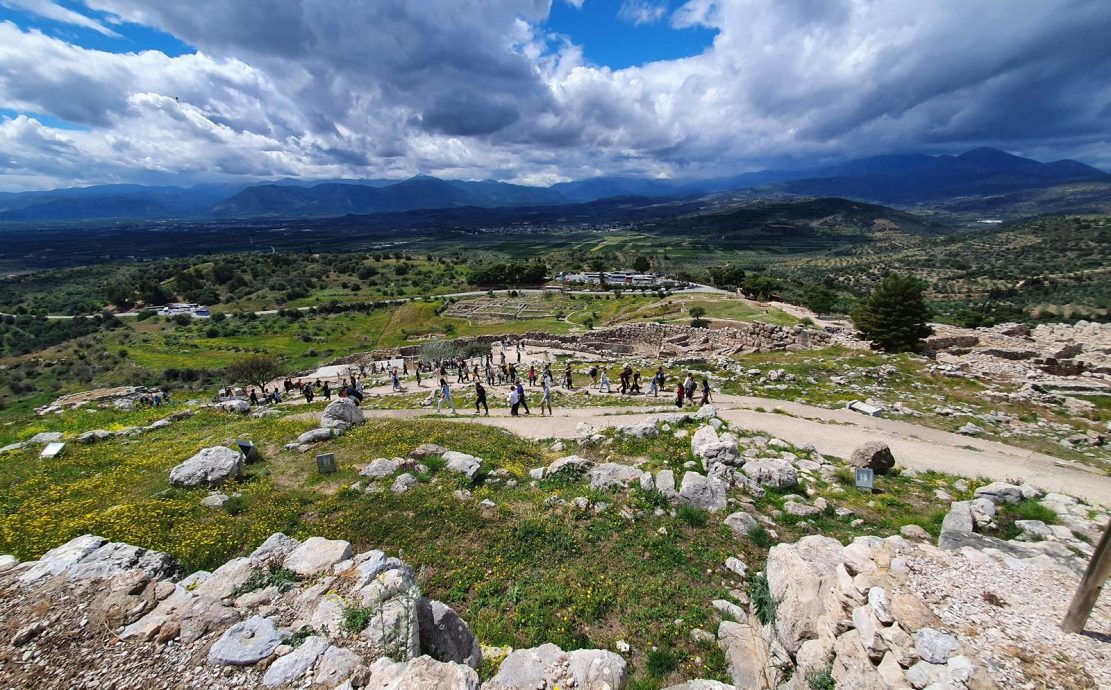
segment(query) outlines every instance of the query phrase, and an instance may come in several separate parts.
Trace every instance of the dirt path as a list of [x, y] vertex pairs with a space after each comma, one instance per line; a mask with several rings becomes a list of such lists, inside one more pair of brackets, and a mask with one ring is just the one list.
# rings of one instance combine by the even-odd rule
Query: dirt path
[[[719, 395], [716, 405], [721, 417], [740, 428], [775, 436], [796, 445], [813, 444], [821, 453], [846, 458], [859, 445], [870, 440], [881, 440], [888, 443], [900, 465], [919, 470], [931, 470], [968, 477], [1002, 481], [1028, 481], [1046, 490], [1071, 494], [1103, 505], [1111, 505], [1111, 479], [1081, 464], [995, 442], [968, 437], [900, 421], [867, 417], [847, 410], [833, 410], [771, 399]], [[606, 407], [557, 409], [554, 417], [526, 416], [512, 418], [504, 409], [495, 409], [489, 417], [475, 417], [473, 411], [460, 407], [458, 416], [443, 415], [463, 423], [479, 423], [500, 427], [528, 439], [574, 438], [576, 424], [585, 421], [597, 427], [623, 426], [661, 414], [628, 407]], [[368, 411], [370, 417], [410, 418], [434, 414], [424, 409]], [[783, 410], [787, 414], [756, 411], [756, 407]]]

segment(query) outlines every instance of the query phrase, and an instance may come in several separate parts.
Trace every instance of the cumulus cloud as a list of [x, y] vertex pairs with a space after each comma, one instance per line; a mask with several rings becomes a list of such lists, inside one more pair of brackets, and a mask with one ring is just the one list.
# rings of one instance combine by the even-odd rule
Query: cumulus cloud
[[[674, 30], [700, 25], [717, 31], [713, 44], [698, 55], [616, 70], [584, 61], [582, 46], [547, 31], [548, 0], [486, 0], [477, 6], [450, 1], [361, 0], [196, 0], [188, 5], [137, 0], [86, 0], [85, 5], [120, 30], [131, 22], [160, 29], [197, 48], [197, 53], [173, 57], [155, 51], [121, 54], [93, 50], [10, 23], [0, 23], [0, 107], [61, 118], [84, 128], [63, 132], [22, 116], [1, 121], [0, 187], [27, 186], [48, 178], [60, 183], [181, 175], [183, 180], [249, 176], [404, 176], [418, 173], [539, 183], [597, 175], [708, 176], [781, 165], [809, 164], [894, 151], [952, 151], [989, 144], [1046, 158], [1072, 155], [1111, 168], [1111, 53], [1104, 38], [1111, 32], [1111, 4], [1097, 0], [939, 0], [930, 4], [857, 0], [688, 0], [667, 18]], [[68, 9], [44, 0], [0, 0], [42, 13]], [[649, 0], [629, 0], [623, 7], [661, 8]]]
[[46, 19], [89, 29], [110, 37], [118, 38], [119, 34], [95, 19], [60, 5], [52, 0], [0, 0], [0, 5], [34, 14]]

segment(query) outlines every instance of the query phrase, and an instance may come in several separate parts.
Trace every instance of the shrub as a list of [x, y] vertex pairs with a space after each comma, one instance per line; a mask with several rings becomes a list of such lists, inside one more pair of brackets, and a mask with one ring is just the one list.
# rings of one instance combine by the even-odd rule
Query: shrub
[[708, 516], [708, 512], [695, 507], [687, 505], [683, 505], [678, 509], [677, 514], [678, 518], [683, 522], [693, 527], [703, 527], [707, 524]]
[[828, 666], [820, 670], [816, 670], [807, 675], [807, 684], [810, 690], [836, 690], [836, 684], [832, 676], [832, 666]]
[[772, 595], [765, 575], [761, 573], [756, 575], [751, 579], [747, 588], [753, 611], [762, 624], [767, 625], [775, 621], [777, 603]]
[[759, 525], [748, 531], [747, 535], [754, 545], [763, 549], [768, 549], [776, 543], [770, 532], [763, 526]]
[[345, 629], [351, 632], [356, 633], [360, 632], [366, 628], [370, 621], [373, 615], [373, 609], [369, 607], [345, 606], [343, 609], [343, 625]]
[[646, 662], [646, 672], [652, 676], [659, 678], [665, 677], [677, 669], [679, 664], [675, 655], [667, 649], [657, 649], [648, 651]]

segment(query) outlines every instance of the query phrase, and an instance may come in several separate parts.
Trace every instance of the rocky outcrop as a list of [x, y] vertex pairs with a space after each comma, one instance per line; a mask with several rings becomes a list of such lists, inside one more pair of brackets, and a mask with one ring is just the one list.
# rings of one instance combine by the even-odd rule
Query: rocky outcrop
[[[354, 554], [348, 542], [312, 537], [303, 542], [275, 533], [248, 556], [234, 559], [211, 572], [200, 571], [183, 578], [181, 568], [167, 555], [89, 535], [78, 537], [48, 552], [38, 561], [22, 563], [11, 557], [0, 557], [0, 589], [5, 604], [0, 608], [0, 625], [17, 631], [9, 641], [38, 667], [47, 665], [71, 687], [160, 687], [168, 677], [187, 687], [290, 687], [479, 690], [480, 646], [467, 624], [447, 604], [423, 598], [410, 566], [377, 550]], [[620, 656], [600, 649], [564, 652], [552, 644], [509, 654], [487, 687], [514, 690], [540, 687], [622, 690], [626, 681], [626, 664]]]
[[565, 652], [553, 644], [545, 644], [535, 648], [512, 651], [503, 661], [497, 674], [482, 686], [484, 690], [530, 690], [538, 688], [575, 688], [579, 690], [621, 690], [627, 682], [626, 663], [621, 657], [611, 652], [600, 650], [579, 650]]

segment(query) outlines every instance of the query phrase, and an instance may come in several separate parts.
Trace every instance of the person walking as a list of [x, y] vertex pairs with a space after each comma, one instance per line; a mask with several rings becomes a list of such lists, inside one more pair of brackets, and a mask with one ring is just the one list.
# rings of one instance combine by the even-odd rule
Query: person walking
[[396, 392], [401, 391], [402, 388], [397, 368], [396, 367], [392, 369], [391, 375], [393, 391]]
[[631, 387], [631, 393], [640, 395], [641, 391], [640, 384], [641, 377], [641, 373], [638, 368], [633, 374], [632, 382]]
[[598, 366], [593, 366], [588, 370], [588, 374], [591, 379], [591, 386], [596, 386], [598, 382]]
[[332, 393], [329, 382], [325, 381], [323, 385], [322, 392], [324, 399], [330, 402]]
[[311, 404], [315, 396], [312, 384], [310, 384], [303, 387], [303, 393], [307, 404]]
[[536, 383], [537, 376], [535, 368], [535, 365], [530, 365], [528, 372], [529, 387], [534, 387]]
[[569, 362], [566, 367], [564, 379], [565, 379], [565, 387], [569, 390], [573, 390], [573, 374], [572, 367]]
[[650, 381], [648, 393], [654, 397], [658, 397], [659, 391], [659, 382], [657, 376], [653, 376]]
[[554, 416], [551, 404], [551, 399], [550, 378], [545, 376], [542, 383], [543, 389], [542, 388], [541, 409], [540, 415], [543, 416], [545, 408], [546, 406], [549, 416]]
[[681, 409], [683, 406], [686, 390], [685, 385], [681, 382], [677, 385], [676, 398], [676, 406]]
[[419, 363], [415, 368], [414, 367], [416, 383], [418, 387], [422, 387], [422, 382]]
[[489, 416], [489, 410], [487, 402], [487, 397], [486, 390], [480, 381], [475, 380], [476, 401], [475, 405], [476, 409], [476, 415], [479, 414], [480, 405], [485, 411], [485, 416]]
[[523, 384], [520, 380], [516, 380], [516, 388], [520, 404], [523, 406], [526, 415], [530, 415], [531, 413], [528, 406]]
[[711, 390], [710, 386], [706, 377], [704, 377], [702, 381], [702, 395], [700, 403], [700, 407], [710, 403], [711, 399]]
[[512, 387], [508, 397], [508, 401], [511, 411], [511, 416], [517, 417], [520, 403], [520, 398], [516, 387]]
[[451, 397], [449, 385], [445, 377], [440, 377], [440, 396], [437, 402], [436, 412], [439, 413], [445, 403], [450, 407], [453, 415], [458, 415]]
[[249, 396], [252, 406], [258, 406], [259, 402], [258, 397], [256, 391], [252, 388]]
[[610, 382], [606, 371], [602, 370], [598, 389], [601, 391], [604, 387], [606, 394], [611, 392]]
[[686, 398], [693, 401], [698, 385], [694, 378], [693, 373], [688, 372], [686, 381], [684, 382]]

